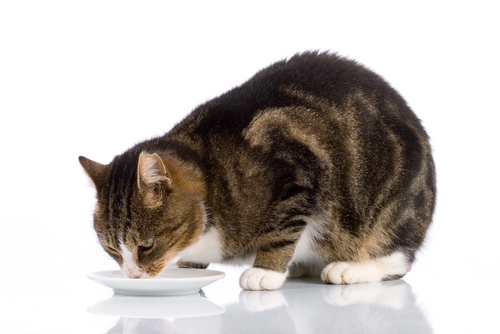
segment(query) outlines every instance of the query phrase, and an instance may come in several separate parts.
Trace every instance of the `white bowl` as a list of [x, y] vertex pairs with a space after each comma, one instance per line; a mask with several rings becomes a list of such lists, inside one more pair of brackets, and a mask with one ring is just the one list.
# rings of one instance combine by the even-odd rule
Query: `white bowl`
[[129, 279], [120, 270], [95, 272], [87, 275], [88, 278], [108, 287], [113, 289], [116, 294], [140, 296], [164, 296], [197, 294], [201, 288], [225, 277], [224, 273], [219, 271], [202, 269], [182, 269], [168, 269], [153, 278], [143, 279]]

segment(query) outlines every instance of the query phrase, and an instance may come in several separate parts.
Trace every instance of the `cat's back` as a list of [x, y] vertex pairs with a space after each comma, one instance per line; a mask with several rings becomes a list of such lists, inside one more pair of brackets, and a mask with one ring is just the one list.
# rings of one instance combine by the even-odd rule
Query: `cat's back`
[[[344, 200], [340, 205], [346, 218], [358, 214], [370, 217], [374, 215], [367, 207], [385, 205], [401, 194], [407, 194], [410, 188], [416, 193], [423, 189], [429, 189], [424, 202], [432, 204], [435, 193], [434, 168], [428, 136], [420, 121], [397, 91], [390, 86], [382, 77], [354, 61], [329, 53], [308, 52], [278, 62], [259, 72], [248, 81], [200, 107], [184, 122], [189, 125], [191, 138], [201, 138], [204, 142], [203, 151], [210, 156], [211, 165], [228, 175], [236, 166], [253, 170], [258, 167], [249, 167], [254, 163], [263, 168], [272, 167], [274, 179], [268, 180], [264, 183], [276, 187], [277, 174], [289, 178], [289, 169], [319, 184], [329, 184], [336, 189], [320, 186], [311, 191], [317, 194], [328, 192]], [[235, 178], [235, 187], [240, 187], [243, 181]]]
[[380, 76], [355, 61], [330, 53], [306, 52], [275, 63], [260, 71], [245, 83], [200, 106], [183, 122], [173, 129], [171, 133], [191, 131], [198, 137], [216, 133], [239, 138], [256, 118], [274, 110], [286, 108], [304, 108], [311, 116], [311, 120], [315, 119], [322, 122], [352, 117], [360, 118], [367, 121], [357, 122], [357, 127], [372, 126], [375, 119], [384, 119], [385, 124], [396, 124], [403, 121], [425, 137], [425, 133], [418, 119], [410, 109], [402, 97]]

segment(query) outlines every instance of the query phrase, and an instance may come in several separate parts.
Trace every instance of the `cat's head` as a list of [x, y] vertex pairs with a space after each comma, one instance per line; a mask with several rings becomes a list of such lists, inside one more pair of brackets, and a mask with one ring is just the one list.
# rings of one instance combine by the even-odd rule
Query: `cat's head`
[[177, 160], [162, 154], [130, 151], [116, 157], [109, 165], [100, 164], [83, 157], [79, 158], [81, 165], [94, 184], [97, 191], [97, 202], [94, 215], [94, 227], [102, 247], [120, 266], [124, 274], [131, 278], [146, 278], [155, 276], [182, 250], [194, 243], [202, 233], [206, 220], [202, 194], [203, 190], [195, 171]]

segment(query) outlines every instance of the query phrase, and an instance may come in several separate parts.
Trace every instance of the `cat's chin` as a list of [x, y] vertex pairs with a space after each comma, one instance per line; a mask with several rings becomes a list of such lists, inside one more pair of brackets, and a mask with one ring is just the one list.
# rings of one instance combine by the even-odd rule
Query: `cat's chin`
[[147, 273], [143, 273], [139, 275], [130, 275], [132, 276], [125, 275], [130, 279], [148, 279], [154, 277], [154, 276]]
[[152, 275], [146, 272], [140, 271], [135, 271], [125, 270], [122, 268], [121, 270], [124, 275], [130, 279], [146, 279], [154, 277], [156, 275]]

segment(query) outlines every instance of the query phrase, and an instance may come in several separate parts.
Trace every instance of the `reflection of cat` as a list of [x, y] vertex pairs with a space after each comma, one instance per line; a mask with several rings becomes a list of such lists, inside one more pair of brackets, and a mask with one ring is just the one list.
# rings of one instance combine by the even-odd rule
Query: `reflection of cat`
[[154, 319], [132, 318], [120, 318], [116, 325], [106, 333], [109, 334], [142, 334], [146, 333], [155, 334], [175, 334], [180, 333], [174, 329], [169, 321], [165, 319]]
[[311, 284], [304, 284], [305, 279], [289, 281], [280, 291], [241, 291], [239, 304], [225, 305], [226, 312], [215, 316], [180, 318], [169, 321], [165, 319], [140, 319], [122, 318], [108, 334], [121, 333], [160, 333], [164, 334], [177, 333], [207, 334], [232, 333], [284, 333], [289, 334], [298, 333], [302, 334], [319, 333], [407, 333], [430, 334], [432, 331], [422, 311], [418, 308], [410, 286], [402, 280], [368, 284], [348, 285], [320, 286], [318, 280], [306, 280]]
[[[326, 333], [336, 331], [343, 333], [383, 333], [428, 334], [432, 332], [427, 320], [416, 304], [415, 297], [411, 291], [411, 287], [405, 282], [401, 281], [380, 282], [343, 286], [326, 286], [321, 289], [321, 302], [310, 299], [306, 301], [306, 305], [301, 306], [297, 303], [303, 299], [298, 294], [293, 297], [287, 299], [289, 306], [288, 311], [291, 318], [295, 319], [295, 325], [298, 333]], [[315, 309], [321, 305], [321, 315], [316, 315]], [[300, 317], [308, 319], [308, 321], [299, 321]]]
[[157, 275], [176, 255], [181, 257], [180, 266], [206, 267], [209, 263], [248, 259], [254, 263], [240, 278], [241, 288], [253, 290], [270, 290], [279, 288], [287, 276], [318, 275], [327, 283], [344, 284], [385, 280], [401, 277], [408, 271], [431, 223], [435, 199], [435, 174], [428, 137], [419, 120], [398, 93], [380, 77], [355, 62], [327, 53], [305, 53], [277, 63], [258, 73], [246, 83], [199, 107], [164, 136], [137, 144], [105, 166], [80, 156], [81, 164], [96, 186], [98, 198], [93, 226], [103, 247], [119, 264], [126, 275], [132, 278], [147, 278]]
[[403, 280], [354, 285], [318, 286], [319, 280], [307, 280], [310, 284], [304, 285], [304, 279], [290, 281], [277, 291], [241, 291], [240, 296], [240, 303], [231, 305], [225, 305], [226, 313], [213, 317], [185, 319], [176, 319], [171, 323], [181, 333], [285, 333], [289, 334], [296, 333], [304, 334], [317, 333], [401, 333], [430, 334], [432, 331], [425, 316], [418, 307], [410, 286]]

